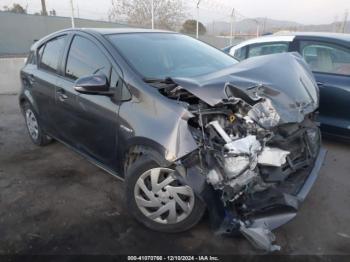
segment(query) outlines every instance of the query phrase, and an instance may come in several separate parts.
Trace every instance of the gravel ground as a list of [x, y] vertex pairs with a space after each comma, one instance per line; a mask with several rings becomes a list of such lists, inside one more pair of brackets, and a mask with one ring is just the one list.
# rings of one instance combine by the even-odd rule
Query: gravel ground
[[[17, 97], [13, 95], [0, 95], [0, 254], [174, 254], [199, 253], [212, 254], [262, 254], [255, 250], [245, 238], [231, 238], [214, 235], [209, 227], [208, 218], [204, 218], [199, 225], [187, 232], [178, 234], [165, 234], [151, 231], [136, 222], [128, 213], [123, 201], [123, 183], [91, 164], [82, 157], [56, 142], [41, 148], [32, 144], [26, 132], [24, 121], [17, 104]], [[282, 247], [281, 254], [350, 254], [350, 160], [350, 145], [327, 140], [323, 144], [329, 151], [320, 175], [308, 197], [294, 220], [275, 231], [277, 241]]]

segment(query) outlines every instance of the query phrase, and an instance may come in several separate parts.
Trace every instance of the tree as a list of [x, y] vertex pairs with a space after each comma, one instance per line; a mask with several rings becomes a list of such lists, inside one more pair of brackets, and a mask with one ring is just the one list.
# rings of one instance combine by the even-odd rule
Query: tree
[[57, 14], [55, 9], [53, 9], [49, 11], [49, 15], [52, 16], [56, 16]]
[[[182, 26], [181, 33], [190, 34], [196, 34], [197, 22], [198, 21], [194, 20], [190, 19], [191, 20], [186, 20]], [[200, 35], [204, 35], [206, 32], [207, 31], [204, 25], [200, 22], [199, 22], [198, 26], [198, 30]]]
[[[151, 2], [152, 0], [112, 0], [112, 7], [109, 12], [109, 19], [112, 21], [119, 21], [125, 19], [131, 25], [135, 25], [145, 27], [151, 27], [151, 16], [152, 18]], [[156, 28], [160, 28], [164, 29], [173, 30], [184, 20], [186, 16], [182, 2], [177, 0], [153, 0], [154, 9], [154, 23]]]
[[11, 6], [13, 7], [4, 6], [3, 9], [5, 11], [14, 13], [25, 14], [27, 13], [26, 9], [21, 6], [20, 4], [15, 3]]

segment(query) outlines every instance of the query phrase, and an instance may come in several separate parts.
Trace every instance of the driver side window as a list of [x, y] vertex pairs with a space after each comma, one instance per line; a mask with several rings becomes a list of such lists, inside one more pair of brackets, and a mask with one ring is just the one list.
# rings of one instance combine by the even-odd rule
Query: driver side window
[[322, 42], [310, 41], [301, 41], [301, 52], [303, 57], [310, 67], [314, 72], [320, 72], [325, 73], [346, 75], [350, 76], [350, 50], [340, 46], [334, 44]]
[[111, 71], [111, 64], [102, 52], [93, 42], [86, 38], [76, 35], [73, 40], [71, 44], [68, 56], [65, 73], [66, 76], [74, 80], [83, 76], [91, 75], [96, 74], [104, 74], [109, 80]]

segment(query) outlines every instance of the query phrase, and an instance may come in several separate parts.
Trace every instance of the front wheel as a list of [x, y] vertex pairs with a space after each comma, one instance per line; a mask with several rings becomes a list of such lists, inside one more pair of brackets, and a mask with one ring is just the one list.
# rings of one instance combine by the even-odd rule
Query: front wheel
[[161, 167], [151, 159], [146, 156], [143, 156], [132, 164], [128, 170], [126, 177], [126, 198], [127, 204], [131, 212], [139, 222], [154, 230], [166, 232], [179, 232], [187, 230], [197, 224], [202, 217], [205, 210], [205, 205], [194, 193], [191, 187], [182, 183], [173, 175], [174, 170], [170, 168]]

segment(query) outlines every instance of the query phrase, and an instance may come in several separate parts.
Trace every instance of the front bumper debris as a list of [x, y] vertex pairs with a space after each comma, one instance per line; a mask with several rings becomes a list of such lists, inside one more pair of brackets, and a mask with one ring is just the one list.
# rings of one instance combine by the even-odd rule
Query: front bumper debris
[[[297, 210], [302, 202], [303, 202], [310, 191], [316, 180], [319, 174], [321, 167], [326, 155], [326, 149], [321, 148], [315, 161], [313, 168], [308, 176], [302, 185], [299, 189], [296, 195], [285, 193], [284, 194], [286, 202], [286, 209], [279, 207], [281, 212], [276, 211], [264, 216], [260, 216], [250, 221], [240, 221], [240, 227], [239, 231], [255, 246], [260, 249], [268, 251], [276, 251], [281, 249], [278, 245], [274, 245], [275, 237], [271, 231], [279, 227], [288, 222], [296, 216]], [[287, 212], [282, 210], [289, 210]]]

